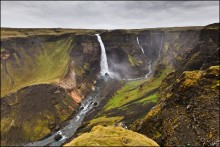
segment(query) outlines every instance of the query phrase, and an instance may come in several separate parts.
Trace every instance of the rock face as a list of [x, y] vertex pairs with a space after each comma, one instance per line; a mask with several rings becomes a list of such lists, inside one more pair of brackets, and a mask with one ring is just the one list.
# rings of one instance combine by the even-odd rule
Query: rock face
[[[160, 67], [178, 68], [179, 62], [182, 59], [184, 52], [191, 50], [197, 42], [201, 27], [172, 28], [154, 29], [132, 30], [115, 30], [107, 32], [106, 30], [68, 30], [64, 31], [63, 29], [45, 30], [34, 29], [28, 30], [19, 30], [15, 29], [11, 32], [18, 32], [12, 35], [1, 36], [1, 107], [2, 111], [1, 118], [1, 124], [8, 127], [1, 127], [2, 145], [13, 145], [41, 139], [47, 135], [59, 125], [60, 125], [72, 115], [75, 109], [82, 100], [94, 90], [95, 84], [100, 72], [100, 60], [101, 50], [97, 38], [94, 34], [99, 33], [105, 45], [110, 70], [122, 78], [131, 78], [144, 77], [149, 71], [149, 63], [152, 63], [152, 67], [153, 71], [159, 69], [157, 75], [164, 74]], [[107, 87], [103, 89], [109, 94], [104, 96], [110, 98], [120, 85], [118, 86], [107, 85], [115, 90], [110, 91]], [[31, 110], [34, 101], [38, 101], [33, 108], [33, 114], [30, 110], [26, 118], [26, 109]], [[60, 87], [51, 94], [51, 89], [56, 87]], [[32, 136], [32, 128], [36, 128], [36, 133]], [[23, 134], [18, 137], [13, 135], [19, 132]], [[46, 117], [52, 118], [47, 121], [41, 121]], [[158, 91], [158, 88], [154, 86], [153, 92]], [[7, 29], [2, 29], [2, 31], [7, 33]], [[148, 87], [143, 86], [142, 91]], [[139, 92], [135, 86], [135, 92]], [[132, 116], [128, 119], [133, 121]], [[99, 104], [98, 107], [103, 106], [103, 104]], [[142, 51], [140, 46], [142, 46], [144, 53]], [[51, 107], [46, 107], [46, 105], [51, 105]], [[137, 38], [140, 40], [138, 45]], [[40, 125], [40, 129], [36, 126]], [[65, 113], [64, 118], [62, 113]], [[21, 35], [16, 36], [17, 33]]]
[[219, 71], [220, 73], [219, 64], [219, 24], [212, 24], [201, 30], [199, 44], [194, 49], [189, 52], [181, 63], [179, 68], [174, 72], [169, 74], [163, 81], [160, 87], [160, 98], [157, 104], [147, 115], [143, 122], [139, 125], [138, 132], [145, 134], [156, 141], [160, 145], [172, 146], [175, 145], [189, 145], [198, 146], [203, 145], [219, 146]]
[[143, 135], [125, 129], [121, 127], [107, 127], [97, 126], [93, 128], [91, 132], [87, 133], [84, 134], [74, 139], [69, 143], [63, 146], [159, 146], [156, 142]]
[[[168, 67], [175, 67], [179, 60], [180, 60], [178, 56], [185, 52], [190, 50], [196, 45], [198, 40], [198, 36], [200, 28], [187, 28], [183, 29], [163, 29], [141, 30], [114, 30], [109, 32], [105, 32], [101, 34], [102, 39], [105, 45], [108, 61], [109, 66], [110, 70], [119, 74], [119, 76], [133, 78], [141, 77], [145, 76], [148, 71], [148, 63], [151, 62], [154, 69], [157, 64], [164, 64]], [[144, 54], [141, 50], [140, 45], [144, 49]], [[138, 38], [139, 41], [137, 41], [137, 36]]]

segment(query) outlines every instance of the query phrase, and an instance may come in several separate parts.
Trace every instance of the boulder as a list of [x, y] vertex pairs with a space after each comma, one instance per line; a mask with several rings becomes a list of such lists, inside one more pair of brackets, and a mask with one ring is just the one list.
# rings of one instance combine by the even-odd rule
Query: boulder
[[54, 140], [57, 141], [59, 141], [62, 137], [62, 135], [58, 134], [54, 136]]

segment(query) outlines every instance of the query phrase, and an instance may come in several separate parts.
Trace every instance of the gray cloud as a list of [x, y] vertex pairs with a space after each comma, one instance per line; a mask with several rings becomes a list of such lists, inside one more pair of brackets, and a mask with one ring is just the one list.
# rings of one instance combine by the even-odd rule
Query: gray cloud
[[121, 28], [125, 29], [134, 28], [150, 28], [161, 27], [184, 26], [194, 26], [205, 25], [216, 22], [219, 22], [219, 1], [126, 1], [63, 1], [1, 1], [1, 27], [32, 28], [52, 27], [75, 28], [82, 28], [105, 29], [116, 29]]

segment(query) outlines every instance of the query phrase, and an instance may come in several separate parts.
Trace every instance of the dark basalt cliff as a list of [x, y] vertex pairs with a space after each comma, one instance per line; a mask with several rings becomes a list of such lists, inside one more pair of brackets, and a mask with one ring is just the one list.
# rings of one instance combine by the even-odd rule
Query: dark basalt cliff
[[180, 63], [180, 67], [176, 71], [169, 74], [162, 82], [160, 86], [160, 98], [157, 103], [157, 104], [147, 115], [141, 124], [135, 130], [143, 134], [144, 134], [153, 139], [159, 144], [169, 146], [177, 145], [210, 146], [219, 146], [219, 71], [220, 73], [219, 64], [219, 24], [213, 24], [203, 28], [200, 33], [198, 45], [190, 51]]
[[[153, 77], [152, 81], [153, 85], [146, 83], [131, 83], [135, 90], [140, 88], [142, 92], [138, 91], [137, 98], [141, 99], [150, 96], [159, 90], [159, 84], [164, 77], [173, 70], [183, 67], [183, 70], [190, 69], [191, 65], [186, 61], [196, 58], [193, 48], [197, 45], [201, 27], [186, 27], [184, 28], [169, 28], [153, 29], [131, 30], [113, 30], [109, 31], [103, 30], [95, 30], [91, 31], [85, 30], [80, 30], [80, 32], [68, 30], [66, 31], [57, 29], [51, 30], [54, 33], [48, 33], [48, 29], [44, 34], [36, 35], [29, 33], [34, 30], [23, 30], [27, 35], [23, 34], [16, 37], [2, 37], [1, 42], [1, 124], [1, 131], [2, 145], [11, 145], [30, 142], [41, 139], [60, 127], [63, 123], [76, 113], [81, 101], [89, 95], [94, 88], [100, 71], [100, 58], [101, 52], [98, 40], [95, 34], [99, 33], [105, 46], [106, 50], [109, 69], [120, 78], [133, 78], [144, 77], [149, 71], [149, 63], [152, 63]], [[116, 86], [107, 85], [102, 96], [106, 98], [100, 106], [104, 106], [113, 96], [123, 83], [123, 82]], [[122, 110], [128, 117], [129, 122], [133, 123], [138, 119], [144, 116], [156, 103], [154, 100], [150, 105], [139, 107], [142, 112], [133, 119], [134, 112], [131, 117], [127, 110]], [[130, 106], [131, 110], [135, 112], [134, 99], [128, 100], [133, 97], [133, 92], [132, 95], [124, 96], [128, 104], [124, 103], [123, 106]], [[203, 63], [205, 69], [210, 66], [212, 60], [207, 57], [207, 64]], [[210, 36], [213, 36], [212, 42], [216, 42], [217, 38], [212, 34], [215, 32], [210, 32]], [[195, 61], [195, 66], [201, 67], [196, 63], [203, 59]], [[118, 111], [111, 110], [111, 116]], [[111, 105], [105, 107], [110, 111]], [[207, 32], [202, 31], [201, 33], [207, 34]], [[200, 53], [195, 54], [200, 57]], [[124, 91], [128, 90], [133, 91], [128, 88]], [[141, 47], [143, 48], [144, 52], [142, 52]], [[187, 57], [184, 56], [189, 52]], [[214, 45], [210, 42], [210, 46]], [[114, 81], [110, 84], [114, 85]], [[139, 45], [137, 41], [138, 36]]]

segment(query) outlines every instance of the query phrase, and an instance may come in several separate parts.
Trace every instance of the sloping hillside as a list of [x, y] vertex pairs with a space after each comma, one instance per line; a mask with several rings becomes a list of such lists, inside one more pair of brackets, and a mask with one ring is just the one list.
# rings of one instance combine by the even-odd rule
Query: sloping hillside
[[147, 115], [139, 126], [137, 125], [136, 130], [141, 133], [147, 135], [155, 140], [158, 144], [171, 146], [175, 145], [210, 146], [219, 146], [219, 74], [220, 70], [219, 63], [219, 24], [212, 24], [201, 30], [198, 44], [194, 49], [189, 52], [181, 63], [179, 68], [174, 72], [169, 74], [163, 81], [160, 87], [160, 98], [156, 105]]

